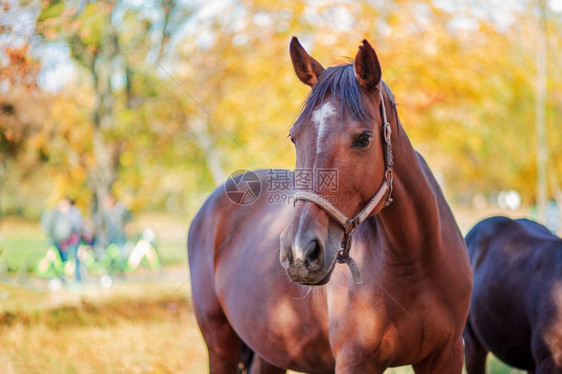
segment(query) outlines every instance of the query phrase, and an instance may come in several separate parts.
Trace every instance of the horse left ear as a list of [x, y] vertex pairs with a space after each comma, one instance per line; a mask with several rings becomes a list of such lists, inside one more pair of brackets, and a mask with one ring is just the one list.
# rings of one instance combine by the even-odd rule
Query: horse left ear
[[316, 84], [324, 69], [321, 64], [309, 55], [299, 42], [297, 38], [293, 37], [290, 44], [290, 55], [296, 75], [304, 83], [312, 87]]
[[360, 85], [369, 92], [374, 92], [382, 77], [382, 72], [378, 58], [374, 50], [366, 40], [363, 40], [362, 46], [359, 47], [359, 50], [354, 60], [354, 71]]

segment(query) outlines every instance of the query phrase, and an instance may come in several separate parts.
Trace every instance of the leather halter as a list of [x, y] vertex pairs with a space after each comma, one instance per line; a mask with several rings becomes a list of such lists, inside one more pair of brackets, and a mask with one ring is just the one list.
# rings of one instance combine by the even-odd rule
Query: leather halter
[[349, 255], [352, 241], [352, 236], [356, 229], [373, 211], [386, 195], [386, 200], [383, 207], [388, 206], [393, 200], [391, 196], [392, 192], [393, 174], [393, 162], [391, 142], [391, 128], [387, 118], [385, 107], [383, 94], [381, 89], [380, 93], [381, 99], [382, 134], [384, 141], [383, 146], [385, 162], [385, 171], [383, 183], [375, 194], [363, 209], [354, 218], [349, 218], [328, 201], [323, 196], [310, 191], [300, 191], [296, 193], [294, 201], [308, 202], [313, 203], [323, 210], [343, 228], [344, 235], [341, 244], [342, 249], [338, 252], [337, 259], [337, 263], [345, 263], [349, 266], [355, 284], [362, 284], [362, 279], [357, 264]]

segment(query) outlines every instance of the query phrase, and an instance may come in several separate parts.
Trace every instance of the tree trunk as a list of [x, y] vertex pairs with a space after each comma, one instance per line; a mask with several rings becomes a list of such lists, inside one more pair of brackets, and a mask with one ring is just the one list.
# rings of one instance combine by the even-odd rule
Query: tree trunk
[[226, 181], [227, 175], [221, 165], [221, 153], [217, 148], [210, 131], [210, 121], [212, 118], [210, 114], [215, 112], [217, 103], [219, 101], [221, 80], [216, 78], [223, 74], [215, 56], [202, 54], [194, 58], [193, 62], [196, 66], [200, 66], [200, 74], [197, 74], [192, 81], [196, 87], [202, 87], [198, 90], [199, 98], [192, 98], [198, 106], [197, 112], [197, 116], [193, 116], [189, 121], [189, 126], [199, 147], [205, 155], [207, 167], [211, 173], [215, 185], [220, 185]]
[[190, 122], [191, 128], [195, 136], [197, 143], [206, 156], [206, 162], [210, 172], [216, 185], [226, 182], [227, 175], [222, 168], [220, 158], [221, 160], [220, 153], [214, 145], [214, 142], [209, 132], [208, 126], [207, 113], [200, 113], [200, 118], [195, 118]]
[[[116, 179], [119, 155], [115, 154], [118, 150], [113, 141], [107, 137], [104, 131], [114, 126], [114, 98], [111, 81], [111, 64], [118, 51], [117, 42], [114, 33], [110, 33], [105, 43], [101, 43], [104, 47], [100, 54], [95, 57], [91, 71], [94, 82], [94, 88], [96, 96], [96, 103], [92, 115], [94, 124], [93, 143], [93, 149], [96, 162], [95, 167], [89, 171], [89, 180], [93, 195], [92, 213], [95, 217], [103, 208], [103, 203], [110, 194], [112, 185]], [[112, 25], [106, 25], [107, 28], [114, 31]]]

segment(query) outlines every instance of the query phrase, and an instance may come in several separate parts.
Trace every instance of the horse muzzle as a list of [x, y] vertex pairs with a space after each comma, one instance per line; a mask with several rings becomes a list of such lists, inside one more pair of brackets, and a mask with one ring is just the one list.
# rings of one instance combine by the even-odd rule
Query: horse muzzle
[[317, 239], [308, 240], [304, 246], [300, 242], [291, 243], [286, 240], [282, 236], [281, 243], [280, 262], [290, 278], [294, 282], [306, 285], [322, 285], [328, 282], [331, 274], [332, 266], [326, 266], [325, 252], [321, 241]]

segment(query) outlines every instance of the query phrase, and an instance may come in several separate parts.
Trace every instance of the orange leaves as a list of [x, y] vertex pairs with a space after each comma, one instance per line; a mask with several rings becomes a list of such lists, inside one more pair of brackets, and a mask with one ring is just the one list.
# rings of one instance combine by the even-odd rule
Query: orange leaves
[[25, 66], [30, 64], [30, 59], [27, 54], [29, 50], [29, 45], [25, 45], [19, 48], [15, 48], [5, 47], [5, 51], [10, 60], [10, 64], [13, 65]]
[[5, 47], [3, 51], [8, 58], [8, 62], [7, 66], [1, 66], [0, 73], [0, 81], [7, 81], [12, 85], [22, 85], [29, 88], [36, 88], [36, 76], [39, 71], [39, 64], [29, 56], [29, 52], [30, 48], [28, 44], [24, 44], [19, 47]]

